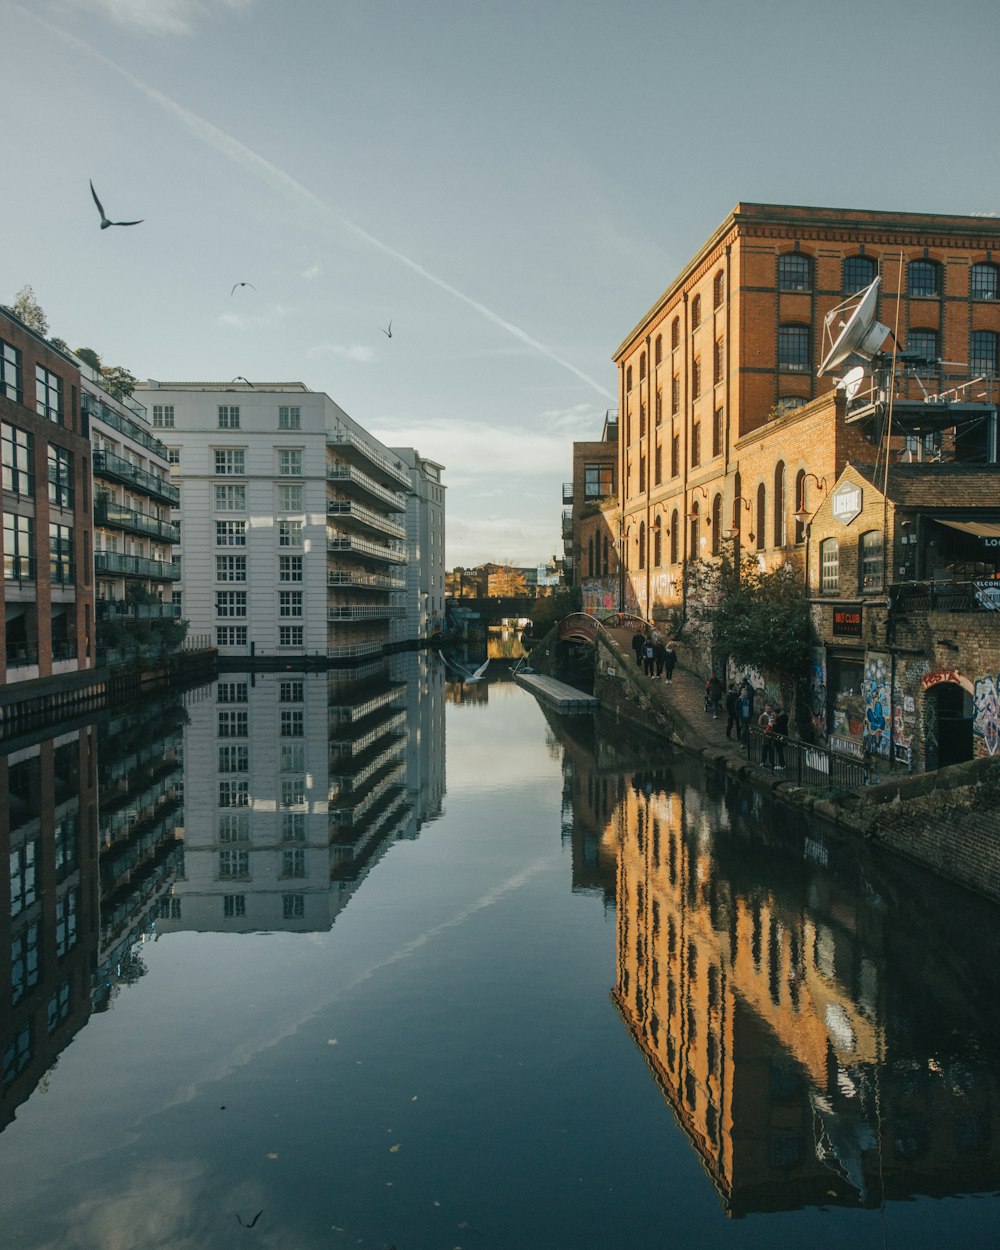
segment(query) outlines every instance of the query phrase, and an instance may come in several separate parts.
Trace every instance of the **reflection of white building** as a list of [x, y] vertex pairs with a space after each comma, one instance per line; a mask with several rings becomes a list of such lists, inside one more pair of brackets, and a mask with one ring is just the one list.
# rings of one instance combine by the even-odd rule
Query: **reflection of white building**
[[385, 643], [401, 635], [392, 625], [406, 615], [404, 566], [408, 562], [406, 512], [412, 470], [326, 396], [297, 383], [162, 383], [149, 381], [135, 390], [148, 408], [154, 430], [167, 446], [181, 497], [180, 604], [193, 636], [207, 637], [223, 655], [319, 655], [343, 658], [381, 654]]
[[393, 673], [405, 683], [405, 702], [407, 713], [408, 737], [406, 784], [412, 815], [407, 837], [417, 837], [424, 823], [441, 815], [446, 787], [445, 764], [445, 664], [434, 654], [422, 650], [404, 652], [392, 658]]
[[[160, 930], [328, 930], [380, 852], [412, 826], [409, 777], [421, 772], [408, 761], [409, 725], [420, 725], [417, 741], [430, 757], [439, 756], [423, 727], [437, 722], [421, 705], [433, 691], [418, 675], [427, 662], [422, 654], [410, 652], [353, 669], [324, 672], [228, 673], [189, 696], [185, 751], [185, 878], [174, 886], [171, 916], [160, 921]], [[402, 680], [416, 673], [412, 688]]]
[[393, 448], [394, 452], [409, 469], [413, 492], [408, 496], [406, 512], [407, 549], [410, 558], [406, 568], [406, 617], [396, 625], [395, 636], [404, 639], [427, 639], [442, 630], [445, 617], [445, 488], [442, 483], [442, 465], [423, 457], [413, 448]]

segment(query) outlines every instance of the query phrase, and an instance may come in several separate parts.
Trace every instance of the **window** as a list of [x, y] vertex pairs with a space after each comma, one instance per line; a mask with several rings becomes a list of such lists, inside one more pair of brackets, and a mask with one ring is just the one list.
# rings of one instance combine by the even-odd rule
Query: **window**
[[297, 430], [301, 428], [301, 415], [299, 406], [279, 406], [278, 411], [278, 427], [282, 430]]
[[49, 1000], [47, 1006], [47, 1028], [50, 1033], [54, 1032], [69, 1016], [70, 1004], [70, 985], [67, 981], [55, 991]]
[[218, 854], [218, 877], [223, 880], [244, 879], [249, 879], [249, 852], [241, 850], [220, 850]]
[[246, 896], [243, 894], [228, 894], [223, 896], [224, 909], [224, 918], [235, 918], [245, 916], [246, 910]]
[[696, 399], [700, 397], [701, 389], [701, 363], [700, 358], [696, 358], [693, 362], [692, 367], [691, 386], [692, 398]]
[[670, 535], [670, 560], [671, 564], [677, 564], [679, 561], [679, 515], [676, 509], [672, 513], [669, 533]]
[[836, 594], [839, 590], [839, 544], [837, 539], [829, 538], [820, 543], [820, 588], [822, 594]]
[[614, 494], [613, 470], [612, 465], [588, 464], [584, 466], [584, 499], [605, 498]]
[[279, 702], [304, 702], [304, 682], [300, 679], [290, 679], [288, 680], [282, 680], [279, 684]]
[[58, 424], [63, 425], [63, 405], [62, 378], [41, 366], [36, 364], [36, 413]]
[[239, 406], [232, 406], [220, 405], [218, 408], [218, 427], [221, 429], [236, 429], [240, 428], [240, 410]]
[[218, 749], [218, 769], [219, 773], [240, 772], [248, 772], [248, 746], [244, 744], [231, 744], [229, 745], [220, 745]]
[[225, 779], [218, 782], [218, 807], [223, 808], [241, 808], [249, 806], [248, 781], [237, 779]]
[[679, 375], [675, 374], [672, 378], [671, 389], [671, 411], [672, 415], [676, 415], [679, 411], [680, 395], [680, 382]]
[[167, 448], [167, 455], [168, 463], [171, 468], [179, 467], [180, 463], [180, 449], [176, 447]]
[[303, 558], [299, 556], [280, 556], [279, 561], [279, 582], [301, 582], [303, 578]]
[[774, 528], [774, 546], [779, 547], [786, 545], [786, 471], [784, 461], [778, 461], [775, 467], [774, 474], [774, 496], [773, 500], [774, 514], [773, 518]]
[[222, 582], [246, 582], [246, 555], [237, 556], [216, 556], [216, 580]]
[[31, 1039], [31, 1024], [26, 1024], [4, 1047], [2, 1058], [2, 1079], [4, 1087], [10, 1085], [16, 1078], [30, 1063], [32, 1054]]
[[248, 634], [246, 626], [218, 626], [216, 631], [217, 647], [246, 647]]
[[278, 473], [282, 476], [302, 476], [302, 450], [278, 449]]
[[24, 908], [30, 907], [34, 903], [36, 896], [36, 858], [37, 842], [33, 840], [10, 852], [10, 915], [13, 920]]
[[245, 842], [249, 840], [249, 813], [245, 811], [224, 811], [219, 813], [218, 820], [218, 841], [223, 842]]
[[2, 489], [27, 498], [34, 498], [33, 435], [3, 421], [2, 426]]
[[36, 922], [27, 926], [13, 937], [11, 943], [11, 1000], [13, 1006], [18, 1003], [26, 991], [38, 983], [40, 974], [39, 936], [40, 924]]
[[661, 446], [657, 443], [654, 453], [654, 485], [660, 485], [662, 481], [662, 451]]
[[677, 349], [680, 342], [680, 321], [679, 317], [674, 317], [671, 326], [671, 346], [672, 350]]
[[644, 492], [646, 488], [646, 460], [644, 456], [640, 455], [638, 463], [638, 488], [640, 492]]
[[766, 519], [766, 486], [762, 483], [758, 486], [756, 502], [756, 550], [764, 550], [766, 543], [765, 527]]
[[725, 286], [725, 276], [723, 271], [719, 271], [715, 276], [713, 284], [713, 299], [714, 307], [718, 308], [722, 306], [724, 300]]
[[[806, 470], [800, 469], [796, 475], [794, 496], [796, 512], [805, 507], [805, 490]], [[805, 540], [805, 523], [796, 517], [795, 522], [795, 544], [802, 544]]]
[[661, 363], [662, 359], [662, 335], [658, 334], [656, 337], [654, 347], [654, 360], [657, 365]]
[[244, 681], [220, 681], [217, 685], [217, 703], [246, 703], [248, 699], [248, 683]]
[[301, 521], [282, 520], [278, 522], [278, 547], [301, 548], [303, 544], [302, 535], [303, 525]]
[[247, 613], [247, 591], [225, 591], [216, 593], [216, 613], [220, 618], [245, 617]]
[[646, 567], [646, 530], [645, 523], [641, 522], [639, 527], [638, 536], [638, 566], [641, 570]]
[[280, 840], [287, 841], [305, 841], [306, 831], [306, 812], [281, 812]]
[[54, 834], [55, 868], [57, 881], [61, 882], [72, 872], [76, 870], [78, 861], [77, 850], [77, 838], [80, 831], [76, 814], [70, 814], [55, 823]]
[[244, 521], [217, 521], [215, 525], [216, 529], [216, 545], [223, 546], [245, 546], [246, 540], [245, 528], [246, 524]]
[[0, 394], [17, 403], [22, 403], [22, 382], [21, 351], [0, 339]]
[[53, 584], [73, 585], [75, 573], [73, 527], [50, 523], [49, 528], [50, 575]]
[[302, 807], [306, 802], [306, 780], [303, 775], [281, 778], [281, 791], [280, 804], [281, 808]]
[[845, 257], [843, 268], [843, 294], [848, 295], [853, 294], [870, 285], [877, 275], [877, 265], [874, 259], [865, 256]]
[[938, 346], [938, 335], [936, 331], [931, 329], [911, 329], [907, 336], [907, 351], [916, 353], [921, 357], [928, 360], [937, 360], [939, 355]]
[[661, 517], [657, 515], [653, 528], [653, 567], [660, 567], [662, 563], [662, 530]]
[[932, 297], [940, 294], [940, 274], [939, 267], [936, 263], [925, 260], [918, 260], [909, 262], [907, 269], [907, 292], [912, 297]]
[[721, 455], [723, 450], [724, 434], [725, 429], [724, 424], [724, 409], [720, 407], [715, 410], [713, 426], [712, 453], [713, 457]]
[[286, 647], [302, 647], [304, 637], [303, 628], [300, 624], [299, 626], [279, 626], [279, 646]]
[[715, 385], [719, 384], [724, 380], [725, 368], [725, 349], [724, 340], [718, 339], [714, 346], [713, 369], [713, 380]]
[[284, 618], [291, 617], [301, 617], [303, 609], [303, 591], [281, 591], [279, 595], [279, 616]]
[[695, 295], [691, 304], [691, 321], [692, 329], [698, 328], [701, 322], [701, 295]]
[[218, 485], [214, 487], [215, 497], [215, 510], [220, 511], [246, 511], [246, 489], [244, 485]]
[[234, 710], [219, 710], [217, 714], [217, 721], [218, 737], [223, 738], [244, 737], [248, 736], [248, 711], [240, 709]]
[[691, 428], [691, 463], [692, 467], [700, 465], [701, 454], [700, 421], [693, 421]]
[[282, 877], [304, 878], [306, 874], [305, 849], [287, 849], [282, 852]]
[[279, 767], [281, 771], [294, 771], [303, 772], [305, 768], [305, 748], [303, 743], [280, 743], [280, 762]]
[[860, 562], [861, 588], [865, 590], [881, 590], [883, 585], [883, 545], [881, 532], [873, 530], [862, 534], [860, 538]]
[[654, 412], [655, 424], [658, 428], [662, 421], [662, 391], [657, 389], [654, 402]]
[[304, 917], [304, 896], [301, 894], [282, 894], [283, 908], [283, 919], [300, 919]]
[[774, 409], [774, 417], [780, 417], [798, 409], [806, 405], [807, 399], [800, 397], [782, 397], [777, 400]]
[[644, 437], [646, 433], [646, 411], [645, 404], [640, 398], [639, 411], [639, 434], [640, 438]]
[[174, 428], [175, 422], [175, 410], [173, 405], [152, 405], [152, 426], [155, 428]]
[[300, 512], [303, 508], [303, 491], [301, 485], [277, 485], [277, 511], [285, 511]]
[[712, 554], [718, 556], [721, 552], [722, 508], [722, 495], [718, 493], [713, 497], [711, 520], [711, 546]]
[[991, 331], [974, 331], [970, 336], [970, 369], [975, 374], [996, 374], [998, 370], [998, 335]]
[[29, 517], [4, 512], [3, 517], [4, 539], [4, 580], [9, 581], [35, 580], [35, 570], [34, 519]]
[[689, 514], [690, 526], [690, 558], [695, 559], [700, 558], [701, 551], [700, 544], [700, 527], [701, 523], [699, 502], [696, 499], [692, 504], [691, 514]]
[[1000, 268], [993, 264], [981, 263], [972, 265], [970, 272], [970, 295], [973, 300], [994, 300], [1000, 297]]
[[671, 438], [671, 476], [674, 477], [678, 476], [680, 472], [680, 442], [679, 433], [673, 431]]
[[639, 377], [640, 381], [646, 378], [646, 354], [644, 351], [640, 354], [639, 369]]
[[811, 289], [811, 262], [809, 257], [796, 253], [790, 253], [778, 257], [778, 289], [782, 291], [807, 291]]
[[280, 737], [302, 737], [304, 733], [304, 710], [300, 708], [282, 708], [280, 712]]
[[215, 474], [219, 476], [245, 476], [245, 449], [216, 449], [214, 454]]
[[810, 330], [809, 326], [791, 325], [781, 325], [778, 332], [778, 368], [782, 370], [797, 371], [808, 371], [810, 367]]

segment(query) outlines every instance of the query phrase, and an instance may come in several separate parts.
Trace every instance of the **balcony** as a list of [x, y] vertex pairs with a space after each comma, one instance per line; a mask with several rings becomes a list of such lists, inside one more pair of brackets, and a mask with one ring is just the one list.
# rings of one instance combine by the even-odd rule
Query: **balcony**
[[141, 604], [131, 603], [125, 600], [107, 599], [96, 599], [95, 604], [95, 617], [96, 621], [129, 619], [133, 620], [150, 619], [180, 619], [181, 613], [180, 606], [171, 603], [149, 604]]
[[348, 587], [381, 591], [401, 591], [406, 589], [406, 579], [388, 575], [374, 574], [368, 574], [351, 570], [337, 570], [328, 573], [328, 587], [332, 589]]
[[166, 461], [168, 457], [166, 446], [139, 424], [123, 416], [87, 391], [81, 397], [81, 410], [87, 416], [113, 428], [126, 437], [138, 443], [152, 454]]
[[1000, 583], [994, 579], [984, 579], [980, 581], [952, 582], [932, 581], [895, 584], [888, 588], [892, 610], [899, 618], [914, 614], [920, 616], [930, 612], [1000, 611]]
[[345, 605], [328, 608], [328, 621], [332, 623], [341, 622], [358, 622], [376, 620], [401, 619], [406, 615], [406, 607], [399, 607], [387, 604], [377, 605]]
[[562, 527], [561, 534], [563, 540], [572, 539], [573, 533], [573, 515], [571, 510], [563, 510], [561, 520]]
[[93, 452], [93, 470], [96, 477], [103, 477], [120, 482], [169, 504], [173, 507], [178, 507], [180, 502], [180, 493], [179, 488], [111, 453], [103, 450]]
[[329, 645], [327, 649], [327, 657], [331, 659], [352, 659], [381, 654], [384, 649], [385, 641], [377, 640], [346, 644]]
[[363, 559], [373, 559], [393, 564], [405, 564], [408, 559], [405, 549], [400, 546], [378, 544], [367, 540], [355, 537], [340, 536], [328, 539], [327, 546], [328, 553], [353, 555]]
[[335, 483], [349, 495], [364, 498], [373, 503], [380, 503], [394, 511], [401, 512], [406, 510], [406, 500], [402, 493], [386, 488], [358, 469], [348, 465], [338, 464], [328, 467], [327, 478], [331, 483]]
[[572, 505], [574, 500], [573, 491], [573, 482], [564, 482], [562, 485], [562, 503], [565, 505]]
[[126, 556], [115, 552], [103, 551], [96, 551], [94, 555], [95, 572], [99, 575], [120, 575], [128, 577], [138, 577], [161, 581], [175, 581], [180, 579], [180, 570], [171, 563], [134, 556]]
[[114, 527], [125, 531], [149, 536], [163, 542], [172, 544], [180, 542], [180, 529], [178, 525], [126, 507], [100, 495], [95, 501], [94, 518], [96, 523]]
[[327, 510], [328, 517], [336, 519], [340, 523], [355, 526], [371, 534], [382, 535], [401, 541], [405, 541], [406, 531], [404, 526], [353, 501], [341, 500], [328, 501]]
[[392, 459], [379, 452], [365, 440], [353, 433], [343, 430], [328, 432], [327, 443], [338, 449], [343, 456], [354, 465], [362, 465], [367, 469], [374, 472], [384, 485], [403, 489], [408, 494], [412, 489], [409, 473], [401, 461]]

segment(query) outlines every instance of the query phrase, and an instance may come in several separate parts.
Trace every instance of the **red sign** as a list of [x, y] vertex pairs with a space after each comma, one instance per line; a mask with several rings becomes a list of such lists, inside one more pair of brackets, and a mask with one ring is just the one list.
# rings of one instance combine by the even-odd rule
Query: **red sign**
[[862, 634], [862, 607], [833, 607], [832, 634], [836, 636], [861, 638]]

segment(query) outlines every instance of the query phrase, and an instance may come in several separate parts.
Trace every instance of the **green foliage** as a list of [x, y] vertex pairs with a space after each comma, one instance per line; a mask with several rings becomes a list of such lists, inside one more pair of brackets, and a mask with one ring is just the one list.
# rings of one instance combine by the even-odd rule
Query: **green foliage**
[[81, 347], [76, 349], [74, 354], [82, 361], [97, 372], [102, 370], [101, 360], [97, 352], [88, 347]]
[[47, 336], [49, 328], [46, 316], [38, 301], [30, 284], [26, 284], [16, 294], [11, 310], [21, 321], [37, 333], [43, 336]]
[[561, 587], [556, 589], [554, 594], [542, 597], [537, 597], [531, 611], [532, 629], [533, 636], [538, 637], [546, 635], [559, 620], [572, 613], [580, 611], [582, 606], [581, 590], [577, 587]]
[[101, 366], [100, 370], [103, 380], [103, 384], [108, 393], [119, 401], [132, 396], [138, 380], [130, 371], [121, 366]]

